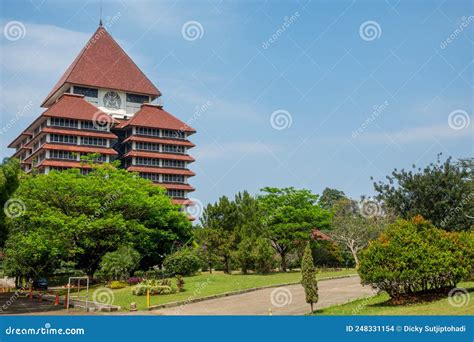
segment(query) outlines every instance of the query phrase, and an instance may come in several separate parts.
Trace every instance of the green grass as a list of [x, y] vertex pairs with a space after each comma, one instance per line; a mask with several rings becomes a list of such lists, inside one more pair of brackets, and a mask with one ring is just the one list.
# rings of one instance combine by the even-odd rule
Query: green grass
[[368, 298], [356, 300], [345, 304], [332, 306], [327, 308], [315, 311], [314, 314], [319, 315], [474, 315], [474, 282], [465, 282], [458, 284], [458, 287], [467, 289], [469, 292], [466, 303], [462, 306], [456, 307], [450, 304], [447, 298], [440, 299], [427, 302], [421, 302], [413, 304], [399, 305], [391, 305], [387, 302], [389, 298], [388, 294], [384, 293]]
[[[190, 277], [185, 277], [185, 289], [183, 292], [166, 295], [151, 296], [151, 306], [178, 301], [185, 301], [191, 298], [199, 298], [212, 295], [265, 286], [292, 283], [298, 283], [301, 279], [301, 272], [274, 273], [266, 275], [254, 274], [242, 275], [244, 274], [234, 274], [230, 275], [219, 272], [214, 272], [213, 274], [205, 273]], [[139, 310], [146, 310], [146, 296], [136, 296], [132, 294], [133, 286], [121, 289], [113, 290], [114, 299], [112, 304], [121, 306], [123, 310], [128, 310], [131, 302], [135, 302]], [[338, 271], [321, 271], [318, 275], [319, 279], [356, 274], [355, 269], [346, 269]], [[94, 290], [104, 286], [100, 286], [89, 289], [89, 297], [91, 300]], [[173, 287], [176, 288], [175, 279], [172, 279]]]

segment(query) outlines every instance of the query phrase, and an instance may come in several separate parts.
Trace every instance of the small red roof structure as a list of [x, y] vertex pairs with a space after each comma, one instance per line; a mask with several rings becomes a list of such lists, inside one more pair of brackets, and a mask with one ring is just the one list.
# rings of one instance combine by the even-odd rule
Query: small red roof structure
[[313, 229], [311, 233], [311, 236], [313, 240], [324, 241], [332, 241], [332, 238], [327, 235], [319, 230], [317, 229]]
[[100, 26], [54, 87], [40, 106], [45, 107], [51, 105], [53, 95], [62, 87], [67, 84], [74, 84], [89, 87], [93, 87], [115, 89], [133, 93], [146, 94], [150, 95], [153, 99], [160, 96], [160, 92], [104, 28]]
[[195, 133], [197, 131], [171, 114], [162, 109], [162, 106], [160, 106], [149, 104], [143, 104], [140, 110], [123, 126], [140, 126], [145, 127], [166, 129], [182, 131], [183, 132]]

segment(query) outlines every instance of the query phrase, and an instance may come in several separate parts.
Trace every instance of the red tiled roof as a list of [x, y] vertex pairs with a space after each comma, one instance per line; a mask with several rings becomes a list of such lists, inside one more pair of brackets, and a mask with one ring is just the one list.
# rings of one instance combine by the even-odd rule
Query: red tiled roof
[[124, 158], [129, 157], [140, 157], [153, 158], [170, 159], [186, 161], [192, 162], [196, 160], [195, 159], [188, 155], [166, 153], [150, 152], [138, 151], [131, 151], [124, 155]]
[[66, 83], [94, 87], [120, 90], [135, 93], [150, 95], [155, 98], [161, 95], [159, 91], [132, 60], [103, 27], [99, 27], [88, 42], [62, 76], [43, 102], [41, 106], [45, 106], [50, 98]]
[[117, 155], [118, 153], [114, 149], [110, 148], [90, 146], [74, 145], [52, 144], [47, 143], [42, 146], [42, 149], [53, 150], [61, 150], [75, 152], [96, 153], [112, 155]]
[[189, 206], [194, 204], [195, 203], [191, 200], [187, 199], [181, 199], [173, 198], [172, 201], [172, 203], [176, 204], [181, 205]]
[[191, 186], [192, 185], [187, 184], [183, 184], [165, 183], [152, 183], [155, 185], [161, 186], [167, 189], [184, 190], [190, 191], [194, 191], [196, 189]]
[[159, 143], [164, 144], [177, 145], [189, 147], [193, 147], [196, 145], [191, 142], [187, 140], [173, 139], [166, 139], [154, 137], [149, 137], [134, 135], [127, 138], [123, 141], [124, 143], [130, 141], [138, 141], [142, 142]]
[[28, 142], [25, 146], [30, 147], [39, 139], [45, 134], [47, 133], [60, 134], [67, 135], [92, 137], [112, 139], [116, 139], [118, 137], [114, 134], [109, 132], [95, 131], [89, 131], [74, 129], [60, 129], [52, 127], [44, 127], [41, 132]]
[[165, 174], [180, 175], [191, 176], [195, 176], [194, 172], [190, 170], [184, 169], [163, 168], [147, 166], [131, 166], [127, 168], [127, 170], [133, 172], [152, 173]]
[[313, 240], [319, 240], [328, 241], [332, 241], [332, 238], [327, 235], [319, 230], [317, 229], [313, 229], [312, 233], [311, 231], [311, 236]]
[[61, 96], [61, 98], [50, 107], [46, 111], [42, 113], [42, 116], [63, 118], [93, 121], [97, 121], [100, 123], [114, 123], [117, 121], [109, 115], [101, 111], [96, 107], [84, 99], [85, 96], [66, 93]]
[[162, 109], [162, 107], [150, 104], [143, 104], [138, 112], [136, 112], [132, 118], [128, 120], [126, 126], [136, 126], [156, 128], [178, 130], [185, 132], [194, 133], [197, 131], [186, 124], [171, 114]]
[[25, 130], [12, 141], [7, 147], [11, 148], [15, 148], [17, 144], [21, 142], [26, 136], [32, 136], [32, 133]]

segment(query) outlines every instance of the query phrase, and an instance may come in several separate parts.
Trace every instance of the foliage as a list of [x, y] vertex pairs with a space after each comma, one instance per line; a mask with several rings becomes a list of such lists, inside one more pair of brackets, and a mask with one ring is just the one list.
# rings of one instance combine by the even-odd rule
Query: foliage
[[326, 187], [323, 191], [320, 197], [318, 202], [322, 208], [329, 210], [331, 210], [336, 202], [344, 198], [346, 198], [346, 196], [344, 192], [339, 190]]
[[310, 234], [313, 229], [324, 229], [329, 227], [331, 215], [327, 210], [321, 208], [317, 203], [318, 196], [313, 194], [308, 190], [297, 190], [293, 188], [286, 188], [280, 189], [267, 187], [262, 190], [263, 194], [259, 196], [264, 222], [265, 236], [271, 240], [272, 246], [281, 258], [281, 270], [287, 271], [287, 263], [286, 256], [302, 241], [308, 241], [310, 238]]
[[340, 246], [332, 241], [323, 241], [314, 241], [311, 243], [313, 260], [316, 266], [325, 267], [337, 267], [344, 264], [345, 259], [342, 251]]
[[409, 221], [399, 220], [393, 224], [376, 240], [371, 242], [367, 249], [362, 251], [360, 261], [359, 274], [363, 284], [368, 284], [377, 289], [386, 291], [391, 297], [396, 299], [402, 296], [406, 296], [428, 291], [442, 291], [448, 288], [455, 287], [458, 282], [468, 276], [472, 266], [472, 250], [470, 256], [466, 251], [467, 246], [463, 243], [458, 234], [451, 233], [435, 228], [432, 224], [418, 216]]
[[344, 198], [336, 202], [333, 208], [334, 214], [331, 225], [332, 229], [328, 234], [337, 242], [349, 250], [353, 257], [357, 268], [359, 263], [358, 253], [368, 245], [369, 241], [377, 237], [393, 219], [391, 216], [386, 215], [367, 217], [361, 214], [356, 202], [348, 198]]
[[255, 267], [255, 271], [263, 274], [271, 272], [275, 265], [274, 256], [274, 252], [267, 238], [259, 238], [255, 240], [253, 251]]
[[248, 272], [248, 270], [254, 269], [255, 261], [253, 250], [254, 245], [254, 241], [250, 238], [244, 238], [239, 244], [237, 250], [234, 255], [235, 260], [237, 264], [241, 269], [244, 274]]
[[176, 282], [177, 292], [181, 292], [184, 289], [184, 285], [185, 283], [184, 279], [181, 275], [177, 275], [176, 278]]
[[[0, 166], [0, 205], [2, 209], [4, 208], [5, 204], [10, 198], [19, 185], [20, 165], [18, 158], [5, 158]], [[5, 221], [6, 217], [5, 215], [5, 211], [0, 209], [0, 247], [3, 247], [7, 238], [8, 234], [8, 229]]]
[[174, 276], [178, 275], [187, 276], [195, 274], [199, 270], [201, 266], [201, 262], [199, 258], [193, 250], [189, 248], [183, 248], [176, 252], [167, 256], [164, 261], [163, 265], [167, 272], [170, 276]]
[[124, 281], [120, 281], [114, 280], [115, 281], [111, 281], [110, 284], [107, 285], [108, 288], [113, 289], [119, 289], [127, 287], [128, 283]]
[[466, 215], [474, 213], [473, 182], [473, 159], [463, 160], [455, 164], [450, 157], [443, 163], [438, 159], [437, 163], [432, 163], [423, 169], [413, 166], [413, 170], [407, 171], [403, 169], [399, 171], [395, 169], [390, 176], [387, 176], [388, 183], [379, 182], [374, 184], [375, 189], [378, 193], [378, 197], [396, 214], [403, 218], [408, 219], [416, 215], [421, 215], [432, 222], [436, 226], [449, 231], [473, 230], [473, 220]]
[[173, 293], [173, 290], [171, 286], [171, 281], [167, 279], [162, 280], [146, 280], [136, 285], [132, 291], [133, 295], [142, 296], [147, 294], [147, 289], [151, 295], [165, 295]]
[[312, 255], [312, 251], [310, 246], [310, 242], [308, 242], [304, 252], [301, 264], [301, 268], [302, 278], [301, 283], [305, 291], [305, 301], [311, 305], [311, 312], [313, 312], [313, 304], [318, 302], [318, 287], [316, 277], [316, 269], [314, 265]]
[[131, 285], [135, 285], [143, 281], [143, 278], [139, 277], [129, 277], [127, 281], [128, 285], [133, 286]]
[[104, 255], [100, 264], [100, 269], [96, 273], [97, 277], [105, 279], [124, 280], [128, 278], [131, 272], [137, 267], [140, 257], [139, 253], [129, 246], [122, 246], [114, 252], [109, 252]]
[[151, 185], [150, 181], [141, 178], [125, 170], [120, 170], [109, 164], [93, 167], [93, 171], [86, 175], [81, 174], [77, 168], [60, 172], [54, 171], [47, 174], [30, 175], [23, 178], [13, 196], [23, 201], [27, 209], [23, 216], [6, 220], [11, 233], [6, 244], [6, 271], [11, 276], [34, 274], [40, 269], [44, 272], [50, 272], [56, 268], [61, 261], [74, 261], [79, 269], [83, 269], [90, 275], [94, 273], [104, 252], [116, 250], [120, 245], [128, 244], [136, 249], [142, 257], [140, 264], [143, 269], [161, 263], [161, 255], [168, 253], [174, 241], [187, 241], [191, 235], [191, 224], [184, 214], [173, 204], [162, 188]]

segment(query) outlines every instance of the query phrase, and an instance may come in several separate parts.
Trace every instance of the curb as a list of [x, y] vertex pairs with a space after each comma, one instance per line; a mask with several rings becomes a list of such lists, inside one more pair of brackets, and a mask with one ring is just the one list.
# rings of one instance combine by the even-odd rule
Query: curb
[[[189, 304], [215, 299], [231, 296], [252, 292], [264, 289], [281, 287], [300, 284], [300, 282], [290, 282], [292, 283], [287, 283], [271, 285], [258, 287], [229, 292], [198, 298], [191, 299], [189, 300], [172, 302], [153, 306], [151, 306], [147, 309], [148, 311], [174, 307], [183, 306]], [[347, 278], [357, 276], [357, 274], [350, 274], [352, 275], [337, 276], [329, 277], [317, 280], [319, 281], [323, 281], [343, 278]]]

